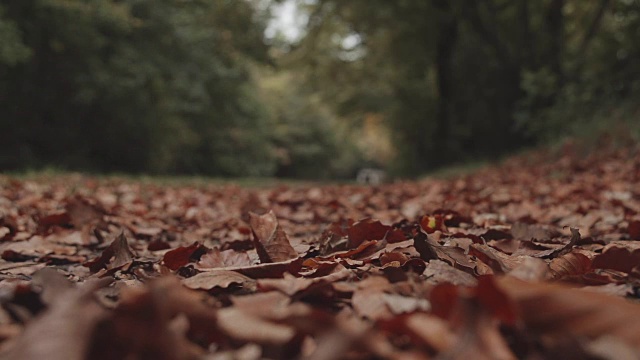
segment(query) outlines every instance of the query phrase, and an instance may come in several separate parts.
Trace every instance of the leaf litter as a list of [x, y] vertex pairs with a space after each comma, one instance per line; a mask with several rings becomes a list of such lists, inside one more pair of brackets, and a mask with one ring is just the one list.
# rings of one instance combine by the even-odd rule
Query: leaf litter
[[179, 359], [237, 359], [286, 358], [334, 359], [389, 358], [397, 359], [640, 358], [640, 158], [636, 148], [596, 153], [581, 159], [568, 154], [552, 163], [541, 153], [522, 156], [462, 177], [391, 183], [379, 186], [329, 185], [246, 189], [235, 186], [164, 186], [78, 177], [37, 182], [0, 177], [0, 357], [14, 359], [105, 359], [128, 358]]

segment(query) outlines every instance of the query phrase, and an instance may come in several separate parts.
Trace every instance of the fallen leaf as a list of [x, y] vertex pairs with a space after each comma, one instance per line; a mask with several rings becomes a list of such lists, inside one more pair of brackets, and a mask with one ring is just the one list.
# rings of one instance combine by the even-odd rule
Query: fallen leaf
[[38, 223], [41, 232], [46, 232], [50, 227], [57, 226], [63, 226], [71, 224], [71, 218], [67, 212], [57, 212], [59, 213], [50, 214], [39, 218]]
[[332, 274], [320, 277], [309, 278], [295, 277], [289, 273], [285, 273], [283, 279], [266, 279], [258, 280], [258, 286], [262, 291], [271, 290], [278, 290], [290, 296], [293, 296], [303, 291], [309, 291], [310, 289], [329, 285], [336, 281], [344, 279], [352, 275], [351, 271], [340, 265]]
[[624, 247], [617, 244], [611, 244], [604, 247], [602, 254], [596, 255], [593, 260], [591, 266], [597, 269], [610, 269], [622, 271], [630, 274], [634, 268], [640, 264], [640, 247], [630, 248]]
[[199, 292], [187, 289], [173, 276], [151, 280], [146, 287], [126, 287], [122, 290], [119, 303], [109, 318], [95, 333], [96, 340], [88, 357], [92, 359], [135, 358], [174, 359], [194, 359], [203, 355], [202, 347], [194, 345], [194, 340], [206, 346], [216, 340], [220, 341], [224, 339], [222, 333], [216, 324], [216, 312], [204, 304]]
[[432, 216], [424, 216], [420, 221], [420, 226], [428, 235], [436, 231], [436, 230], [444, 232], [448, 232], [447, 231], [445, 224], [444, 225], [445, 220], [443, 216], [439, 214], [436, 214]]
[[555, 280], [570, 276], [577, 276], [585, 274], [591, 270], [591, 260], [585, 255], [574, 251], [553, 259], [549, 265], [550, 273], [549, 278]]
[[359, 316], [373, 320], [386, 319], [391, 318], [392, 314], [384, 297], [385, 295], [385, 291], [391, 290], [391, 284], [383, 277], [375, 276], [377, 277], [370, 277], [362, 281], [358, 284], [358, 288], [354, 293], [351, 300], [354, 309]]
[[519, 317], [511, 300], [503, 290], [497, 286], [493, 276], [484, 275], [478, 277], [478, 284], [474, 290], [474, 295], [490, 314], [499, 320], [504, 324], [509, 325], [514, 325]]
[[549, 267], [545, 261], [538, 258], [530, 257], [525, 257], [520, 264], [515, 267], [515, 268], [508, 272], [508, 275], [525, 281], [540, 281], [545, 280], [548, 276], [549, 271]]
[[216, 287], [221, 288], [227, 288], [231, 285], [234, 284], [249, 292], [255, 291], [256, 287], [255, 280], [234, 271], [222, 270], [211, 271], [203, 272], [182, 280], [183, 284], [190, 289], [211, 290]]
[[208, 249], [197, 242], [194, 243], [185, 247], [179, 247], [165, 253], [163, 259], [163, 263], [170, 269], [174, 271], [186, 265], [191, 262], [197, 261]]
[[259, 256], [262, 263], [281, 262], [297, 258], [298, 254], [290, 244], [285, 232], [281, 228], [273, 211], [270, 211], [263, 215], [257, 215], [250, 212], [250, 223], [254, 236], [254, 243]]
[[108, 317], [108, 313], [96, 302], [92, 299], [92, 295], [95, 290], [108, 284], [109, 280], [102, 279], [97, 281], [89, 281], [81, 287], [69, 289], [52, 300], [49, 308], [42, 315], [31, 322], [25, 330], [4, 354], [6, 359], [42, 359], [65, 360], [79, 360], [86, 359], [93, 342], [92, 336], [99, 323]]
[[635, 240], [640, 240], [640, 221], [636, 220], [634, 221], [630, 221], [627, 229], [630, 239]]
[[595, 286], [587, 286], [580, 288], [580, 290], [587, 291], [592, 291], [609, 295], [620, 297], [625, 297], [633, 295], [634, 291], [633, 286], [629, 284], [620, 284], [608, 283], [610, 284]]
[[264, 320], [258, 317], [252, 316], [240, 310], [233, 308], [227, 308], [219, 311], [217, 318], [217, 326], [229, 336], [236, 340], [255, 342], [261, 344], [266, 344], [283, 345], [291, 341], [295, 335], [295, 330], [291, 327]]
[[497, 284], [516, 304], [527, 328], [533, 331], [558, 337], [569, 337], [577, 340], [582, 337], [596, 339], [605, 335], [614, 337], [638, 349], [640, 342], [640, 306], [618, 298], [593, 292], [587, 295], [582, 290], [574, 289], [555, 284], [526, 282], [507, 276], [498, 279]]
[[197, 268], [205, 269], [210, 268], [217, 268], [234, 267], [251, 266], [253, 264], [246, 252], [238, 252], [232, 249], [220, 251], [220, 250], [216, 248], [209, 251], [200, 257], [200, 259], [196, 265]]
[[407, 313], [412, 313], [418, 311], [426, 311], [430, 310], [430, 304], [428, 300], [411, 297], [404, 296], [396, 294], [383, 294], [382, 297], [383, 300], [392, 313], [396, 315]]
[[466, 272], [473, 273], [475, 266], [467, 256], [464, 250], [458, 247], [441, 246], [429, 238], [428, 234], [420, 233], [414, 237], [414, 246], [424, 261], [428, 261], [432, 259], [439, 259], [458, 269], [462, 270]]
[[[284, 273], [294, 274], [298, 274], [302, 268], [303, 258], [297, 258], [286, 261], [280, 262], [259, 264], [247, 266], [227, 267], [224, 270], [234, 271], [255, 279], [264, 278], [282, 278]], [[201, 268], [202, 271], [217, 270], [215, 269], [211, 269]]]
[[100, 257], [87, 262], [83, 265], [90, 268], [91, 272], [95, 273], [102, 269], [112, 270], [117, 269], [132, 262], [135, 255], [133, 253], [123, 232], [102, 252]]
[[465, 286], [474, 286], [477, 282], [476, 278], [468, 273], [455, 268], [440, 260], [430, 260], [427, 264], [423, 274], [428, 280], [434, 283], [448, 283]]
[[417, 337], [422, 342], [426, 344], [431, 348], [438, 352], [446, 352], [454, 346], [457, 338], [450, 328], [448, 323], [437, 317], [428, 314], [420, 313], [409, 315], [404, 322], [406, 327], [414, 337]]
[[383, 240], [387, 234], [391, 229], [391, 227], [384, 225], [379, 221], [375, 221], [371, 219], [365, 219], [357, 222], [352, 225], [347, 229], [347, 233], [351, 248], [356, 248], [365, 241], [372, 240]]
[[543, 227], [538, 225], [534, 225], [518, 222], [513, 224], [510, 231], [512, 235], [515, 239], [522, 240], [548, 240], [552, 238], [557, 237], [561, 235], [558, 231], [554, 231]]
[[100, 209], [97, 205], [92, 204], [88, 199], [80, 197], [76, 197], [67, 201], [65, 208], [71, 223], [76, 229], [81, 229], [86, 226], [94, 223], [103, 219], [104, 214], [104, 210]]

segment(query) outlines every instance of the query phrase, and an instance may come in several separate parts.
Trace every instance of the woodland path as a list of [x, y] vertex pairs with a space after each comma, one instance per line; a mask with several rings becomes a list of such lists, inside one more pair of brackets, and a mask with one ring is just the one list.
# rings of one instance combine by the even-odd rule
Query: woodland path
[[372, 187], [349, 185], [246, 188], [229, 185], [173, 186], [83, 177], [63, 177], [42, 181], [0, 177], [0, 353], [6, 359], [257, 359], [261, 358], [358, 359], [379, 358], [410, 359], [447, 358], [451, 359], [578, 358], [632, 359], [640, 357], [640, 155], [638, 148], [622, 148], [577, 158], [569, 148], [559, 156], [536, 153], [520, 156], [465, 176], [388, 184]]

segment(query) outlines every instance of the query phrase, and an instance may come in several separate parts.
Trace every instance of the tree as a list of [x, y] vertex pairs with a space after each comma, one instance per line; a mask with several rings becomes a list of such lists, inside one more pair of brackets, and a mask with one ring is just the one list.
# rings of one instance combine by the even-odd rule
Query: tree
[[[290, 52], [291, 59], [306, 67], [311, 74], [310, 82], [339, 111], [356, 119], [366, 113], [377, 112], [385, 117], [396, 138], [405, 172], [416, 173], [447, 163], [478, 157], [494, 156], [530, 144], [534, 144], [570, 125], [565, 108], [580, 108], [578, 98], [596, 98], [602, 91], [614, 95], [608, 88], [619, 86], [627, 90], [614, 93], [617, 98], [630, 96], [638, 78], [637, 65], [624, 59], [638, 48], [625, 40], [633, 38], [628, 31], [638, 31], [637, 13], [639, 1], [606, 0], [585, 2], [575, 0], [517, 1], [485, 0], [472, 2], [407, 0], [394, 2], [353, 0], [349, 1], [320, 0], [315, 2], [300, 2], [301, 6], [308, 8], [309, 18], [306, 37]], [[358, 39], [356, 45], [346, 48], [347, 39]], [[626, 73], [625, 81], [618, 76]]]
[[262, 36], [264, 24], [250, 2], [152, 0], [8, 0], [3, 3], [5, 14], [0, 23], [0, 36], [22, 37], [14, 42], [13, 59], [0, 62], [1, 85], [0, 94], [3, 128], [9, 129], [1, 135], [8, 154], [0, 164], [3, 169], [50, 164], [63, 168], [103, 171], [153, 172], [195, 172], [221, 175], [268, 174], [274, 170], [274, 159], [269, 148], [264, 112], [251, 90], [250, 64], [268, 62], [267, 49]]
[[10, 66], [12, 66], [27, 59], [30, 55], [30, 51], [24, 44], [22, 41], [20, 32], [15, 23], [9, 19], [5, 17], [5, 8], [0, 4], [0, 64], [4, 64]]

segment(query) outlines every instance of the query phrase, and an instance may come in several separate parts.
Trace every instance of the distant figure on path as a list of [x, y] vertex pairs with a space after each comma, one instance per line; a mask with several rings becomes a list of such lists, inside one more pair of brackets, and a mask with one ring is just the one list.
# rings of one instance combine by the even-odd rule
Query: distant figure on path
[[376, 185], [380, 185], [386, 181], [387, 175], [385, 171], [380, 169], [372, 168], [364, 168], [359, 170], [357, 175], [356, 180], [359, 184]]

